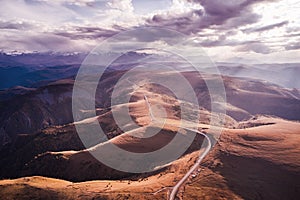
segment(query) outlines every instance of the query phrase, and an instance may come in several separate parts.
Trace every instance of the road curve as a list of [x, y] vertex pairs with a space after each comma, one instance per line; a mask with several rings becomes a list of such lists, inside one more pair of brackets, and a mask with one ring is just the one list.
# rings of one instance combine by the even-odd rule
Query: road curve
[[183, 178], [174, 186], [170, 194], [169, 199], [170, 200], [174, 200], [179, 189], [189, 177], [199, 166], [201, 162], [204, 158], [209, 152], [211, 148], [212, 147], [211, 142], [209, 138], [206, 134], [193, 130], [187, 128], [183, 128], [190, 131], [193, 131], [199, 134], [203, 135], [208, 142], [208, 144], [204, 152], [200, 154], [199, 158], [198, 159], [191, 169], [187, 172]]
[[[181, 127], [184, 129], [190, 131], [192, 131], [203, 136], [207, 141], [208, 143], [206, 147], [204, 152], [200, 154], [198, 159], [191, 169], [187, 172], [183, 178], [174, 186], [170, 194], [169, 199], [170, 200], [175, 200], [176, 194], [177, 194], [179, 189], [189, 177], [199, 166], [201, 162], [204, 158], [209, 152], [212, 147], [212, 144], [210, 138], [205, 134], [196, 130], [190, 129], [191, 128]], [[151, 106], [146, 95], [144, 95], [144, 100], [146, 101], [148, 108], [151, 121], [155, 121], [155, 118], [153, 114]], [[141, 87], [131, 81], [127, 78], [126, 80], [130, 83], [138, 87]], [[168, 124], [167, 122], [166, 124]]]
[[[204, 152], [200, 154], [199, 158], [193, 166], [185, 175], [173, 188], [170, 194], [169, 199], [170, 200], [174, 200], [179, 189], [189, 177], [199, 166], [201, 162], [204, 158], [209, 152], [212, 146], [210, 138], [205, 134], [201, 132], [189, 128], [183, 127], [182, 127], [183, 129], [194, 132], [201, 135], [206, 139], [208, 143], [206, 147]], [[144, 98], [147, 104], [151, 121], [155, 121], [155, 118], [152, 111], [151, 106], [146, 95], [144, 95]], [[167, 122], [166, 124], [168, 124]]]

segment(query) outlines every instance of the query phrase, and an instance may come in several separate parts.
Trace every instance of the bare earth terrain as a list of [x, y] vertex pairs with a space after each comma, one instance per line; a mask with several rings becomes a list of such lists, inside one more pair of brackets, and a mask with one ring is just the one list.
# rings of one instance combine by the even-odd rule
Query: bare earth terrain
[[[180, 196], [184, 199], [296, 199], [299, 197], [300, 187], [299, 176], [300, 164], [299, 156], [300, 150], [299, 144], [300, 140], [300, 123], [287, 121], [276, 118], [261, 117], [257, 121], [271, 122], [275, 124], [241, 129], [228, 129], [224, 130], [220, 141], [216, 147], [205, 160], [205, 161], [199, 168], [198, 174], [195, 178], [191, 178], [181, 190]], [[175, 162], [167, 169], [161, 173], [134, 181], [130, 180], [106, 181], [92, 181], [76, 183], [55, 179], [35, 176], [11, 180], [4, 180], [0, 182], [1, 186], [1, 196], [5, 199], [33, 199], [37, 197], [44, 199], [62, 198], [69, 199], [167, 199], [169, 188], [173, 186], [176, 181], [180, 179], [193, 163], [199, 152], [194, 152], [183, 157]]]
[[[70, 108], [64, 106], [70, 99], [69, 93], [71, 82], [66, 81], [55, 83], [12, 100], [16, 102], [24, 100], [19, 108], [12, 110], [4, 109], [6, 114], [12, 113], [9, 118], [4, 121], [2, 130], [12, 142], [1, 150], [0, 191], [1, 199], [149, 199], [153, 200], [168, 199], [172, 189], [195, 163], [204, 150], [201, 146], [204, 139], [203, 135], [197, 134], [192, 144], [178, 160], [168, 163], [157, 170], [150, 173], [143, 173], [139, 174], [122, 172], [108, 167], [94, 158], [86, 149], [78, 137], [73, 122], [66, 122], [58, 123], [60, 119], [57, 113], [45, 110], [59, 105], [65, 109], [64, 113], [69, 116]], [[176, 198], [184, 199], [300, 199], [300, 161], [299, 157], [300, 149], [300, 123], [294, 120], [299, 118], [299, 99], [295, 97], [286, 89], [253, 81], [249, 82], [234, 78], [224, 77], [228, 100], [227, 111], [221, 136], [213, 149], [198, 167], [180, 187]], [[189, 104], [176, 99], [168, 90], [152, 84], [145, 84], [136, 90], [128, 89], [128, 93], [131, 97], [130, 103], [115, 105], [109, 107], [102, 93], [97, 110], [97, 117], [89, 117], [89, 111], [85, 110], [86, 118], [74, 123], [79, 125], [99, 123], [110, 141], [104, 142], [91, 136], [90, 151], [97, 151], [109, 156], [111, 152], [106, 152], [104, 147], [109, 142], [127, 151], [138, 153], [152, 152], [165, 146], [174, 138], [175, 134], [190, 135], [190, 131], [179, 129], [181, 112], [179, 108], [180, 103]], [[208, 96], [204, 81], [196, 77], [191, 73], [184, 73], [197, 92], [201, 107], [197, 111], [200, 115], [199, 124], [189, 120], [182, 123], [187, 127], [196, 129], [209, 136], [214, 135], [215, 127], [209, 125], [210, 113]], [[25, 112], [28, 108], [28, 99], [33, 99], [38, 103], [32, 106], [43, 111], [40, 118], [48, 120], [35, 123], [22, 134], [19, 128], [14, 129], [13, 125], [18, 119], [25, 128], [27, 122], [36, 118], [32, 113]], [[121, 123], [125, 125], [129, 131], [123, 131], [118, 128], [112, 116], [112, 110], [122, 116], [128, 107], [131, 118], [139, 127], [135, 129], [133, 123], [125, 117]], [[104, 91], [110, 91], [115, 79], [111, 77], [104, 80]], [[148, 138], [139, 138], [133, 136], [147, 136], [149, 130], [161, 129], [156, 135]], [[47, 101], [45, 107], [43, 101], [56, 94], [62, 98], [58, 101], [56, 97], [52, 102]], [[153, 121], [153, 116], [159, 121], [167, 120], [164, 126]], [[190, 104], [191, 113], [182, 113], [191, 118], [195, 111]], [[204, 78], [213, 80], [214, 76], [208, 76]], [[160, 163], [150, 163], [155, 166], [160, 166]], [[115, 75], [119, 78], [122, 73]], [[128, 163], [134, 167], [135, 163]]]

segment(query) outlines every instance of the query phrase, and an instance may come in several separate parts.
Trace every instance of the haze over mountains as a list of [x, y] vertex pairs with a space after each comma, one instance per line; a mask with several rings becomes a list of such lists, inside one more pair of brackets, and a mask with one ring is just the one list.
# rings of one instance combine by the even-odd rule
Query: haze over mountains
[[[12, 54], [0, 53], [0, 74], [1, 78], [0, 87], [0, 91], [18, 86], [29, 87], [38, 87], [49, 82], [65, 78], [73, 77], [76, 75], [79, 68], [86, 55], [82, 53], [67, 54], [51, 53]], [[299, 73], [299, 63], [265, 64], [250, 64], [216, 63], [220, 73], [227, 76], [253, 78], [262, 80], [292, 89], [294, 88], [299, 89], [300, 87], [299, 79], [296, 77]], [[131, 64], [133, 63], [140, 64], [146, 56], [151, 56], [150, 54], [130, 52], [118, 60], [123, 66], [119, 66], [124, 69], [124, 61]], [[200, 69], [208, 73], [214, 72], [214, 70], [205, 66], [200, 64]], [[100, 55], [93, 55], [99, 58]]]
[[[300, 82], [297, 75], [300, 73], [300, 64], [298, 63], [267, 64], [256, 64], [250, 65], [244, 64], [222, 63], [217, 63], [220, 73], [224, 75], [236, 77], [240, 77], [253, 78], [262, 80], [279, 85], [283, 87], [290, 88], [295, 88], [300, 89]], [[210, 72], [209, 67], [203, 71]]]

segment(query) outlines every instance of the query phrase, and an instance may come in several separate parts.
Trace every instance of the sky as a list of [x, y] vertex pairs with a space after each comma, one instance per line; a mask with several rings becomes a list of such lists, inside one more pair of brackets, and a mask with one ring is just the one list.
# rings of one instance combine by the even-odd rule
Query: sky
[[[300, 0], [76, 0], [0, 0], [0, 51], [8, 52], [89, 52], [104, 40], [124, 31], [140, 27], [158, 27], [170, 29], [181, 33], [194, 42], [190, 49], [201, 48], [215, 61], [220, 62], [263, 63], [293, 63], [300, 62]], [[148, 35], [143, 35], [144, 41]], [[142, 36], [135, 39], [140, 40]], [[168, 37], [177, 37], [171, 35]]]

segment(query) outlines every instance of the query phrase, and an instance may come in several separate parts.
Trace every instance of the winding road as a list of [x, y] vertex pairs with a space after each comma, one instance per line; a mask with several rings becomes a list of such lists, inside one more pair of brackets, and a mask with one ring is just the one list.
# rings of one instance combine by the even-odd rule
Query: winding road
[[[184, 176], [173, 188], [169, 196], [169, 200], [175, 200], [177, 194], [179, 189], [191, 175], [199, 166], [202, 161], [204, 158], [209, 152], [212, 147], [212, 144], [210, 138], [205, 134], [196, 130], [191, 129], [186, 127], [180, 127], [186, 130], [194, 132], [201, 135], [206, 139], [208, 143], [206, 147], [205, 146], [205, 151], [199, 155], [199, 157], [196, 162]], [[151, 121], [155, 122], [156, 120], [153, 113], [152, 109], [147, 96], [144, 93], [144, 100], [146, 101], [148, 108]], [[141, 87], [139, 86], [127, 78], [126, 80], [130, 83], [138, 87]], [[165, 123], [172, 126], [173, 125], [166, 122]]]
[[[173, 188], [170, 194], [169, 199], [169, 200], [173, 200], [175, 199], [179, 189], [190, 176], [199, 166], [201, 162], [204, 158], [209, 152], [212, 146], [210, 138], [205, 134], [201, 132], [189, 128], [183, 127], [182, 127], [183, 129], [194, 132], [201, 135], [206, 139], [208, 143], [206, 147], [204, 152], [200, 154], [199, 158], [193, 166], [185, 175]], [[155, 118], [152, 111], [151, 106], [146, 95], [144, 95], [144, 98], [147, 104], [151, 121], [155, 121]], [[167, 122], [166, 124], [168, 124]]]
[[[211, 142], [209, 138], [206, 134], [196, 131], [195, 132], [204, 136], [208, 142], [208, 146], [207, 144], [205, 151], [202, 153], [200, 155], [198, 159], [191, 169], [187, 172], [183, 178], [174, 186], [170, 194], [169, 199], [170, 200], [174, 200], [179, 189], [189, 177], [199, 166], [201, 162], [204, 158], [209, 152], [211, 148], [212, 147]], [[192, 131], [195, 131], [185, 128], [184, 129]]]

